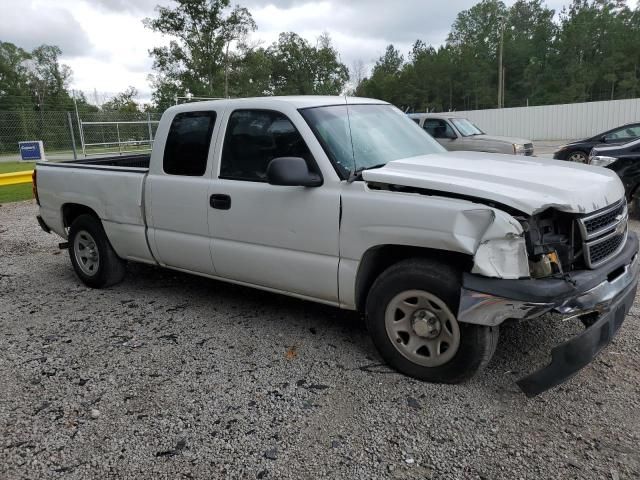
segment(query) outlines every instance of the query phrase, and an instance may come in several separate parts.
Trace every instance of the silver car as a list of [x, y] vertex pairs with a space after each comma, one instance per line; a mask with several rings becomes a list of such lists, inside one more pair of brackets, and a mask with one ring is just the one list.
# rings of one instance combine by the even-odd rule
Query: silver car
[[409, 117], [419, 125], [444, 147], [450, 151], [474, 151], [509, 154], [532, 156], [534, 152], [533, 143], [529, 140], [517, 138], [488, 135], [466, 118], [447, 113], [440, 114], [410, 114]]

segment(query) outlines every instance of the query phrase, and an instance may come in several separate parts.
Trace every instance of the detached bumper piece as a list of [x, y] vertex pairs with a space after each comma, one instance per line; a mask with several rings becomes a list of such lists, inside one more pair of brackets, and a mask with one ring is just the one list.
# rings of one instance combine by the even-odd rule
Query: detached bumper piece
[[565, 343], [554, 348], [551, 352], [551, 364], [517, 381], [518, 386], [529, 398], [565, 382], [593, 360], [601, 350], [607, 346], [618, 331], [634, 301], [637, 288], [640, 263], [638, 252], [638, 237], [630, 232], [624, 247], [616, 257], [597, 269], [572, 272], [563, 278], [512, 280], [489, 279], [469, 274], [464, 275], [458, 317], [459, 321], [495, 327], [508, 319], [531, 319], [549, 312], [555, 312], [566, 318], [580, 318], [587, 327], [584, 331]]
[[585, 330], [567, 342], [556, 347], [551, 352], [552, 359], [549, 365], [527, 376], [519, 379], [516, 383], [529, 398], [535, 396], [566, 381], [591, 362], [603, 348], [607, 346], [620, 328], [626, 316], [634, 301], [637, 288], [637, 281], [631, 285], [618, 298], [607, 313], [601, 314], [599, 319]]

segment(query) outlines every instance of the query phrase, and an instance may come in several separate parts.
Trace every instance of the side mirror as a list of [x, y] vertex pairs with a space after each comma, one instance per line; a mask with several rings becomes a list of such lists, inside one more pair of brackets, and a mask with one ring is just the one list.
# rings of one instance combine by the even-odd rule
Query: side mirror
[[605, 135], [604, 135], [600, 138], [600, 142], [605, 143], [607, 142], [608, 137]]
[[322, 177], [316, 173], [310, 172], [307, 163], [303, 158], [297, 157], [280, 157], [270, 161], [266, 172], [268, 183], [272, 185], [291, 186], [317, 187], [322, 185], [323, 181]]
[[451, 130], [447, 130], [444, 137], [452, 140], [456, 140], [458, 138], [455, 132]]

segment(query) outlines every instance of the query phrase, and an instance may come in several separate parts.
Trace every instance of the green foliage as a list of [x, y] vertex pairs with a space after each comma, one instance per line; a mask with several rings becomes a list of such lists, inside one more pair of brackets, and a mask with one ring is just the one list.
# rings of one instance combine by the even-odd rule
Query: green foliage
[[6, 186], [0, 186], [0, 204], [19, 201], [28, 200], [33, 198], [32, 187], [30, 183], [28, 184], [22, 184]]
[[247, 9], [237, 6], [231, 8], [228, 0], [176, 0], [176, 7], [159, 7], [157, 18], [145, 20], [145, 26], [173, 38], [168, 47], [155, 47], [150, 52], [154, 59], [154, 74], [151, 78], [154, 89], [153, 101], [161, 110], [173, 103], [176, 96], [192, 95], [202, 97], [307, 94], [341, 94], [348, 79], [348, 70], [338, 59], [338, 53], [333, 47], [327, 34], [322, 34], [315, 47], [294, 32], [281, 33], [277, 42], [267, 48], [248, 45], [246, 41], [247, 34], [256, 29], [256, 25]]
[[510, 7], [497, 0], [482, 0], [471, 8], [458, 14], [445, 45], [436, 49], [417, 40], [407, 61], [398, 66], [399, 53], [390, 45], [374, 68], [370, 77], [362, 81], [356, 90], [357, 94], [385, 99], [407, 110], [457, 110], [495, 108], [497, 104], [498, 64], [498, 48], [502, 31], [504, 44], [505, 106], [538, 105], [629, 98], [640, 96], [640, 12], [640, 6], [633, 10], [622, 0], [575, 0], [559, 14], [559, 22], [553, 22], [555, 12], [547, 7], [542, 0], [518, 0]]
[[68, 86], [71, 76], [71, 71], [69, 67], [60, 63], [59, 58], [61, 51], [57, 46], [41, 45], [30, 53], [8, 42], [0, 42], [0, 110], [10, 111], [21, 110], [33, 110], [42, 111], [65, 110], [73, 107], [73, 100], [68, 91]]
[[106, 102], [102, 106], [102, 110], [106, 112], [136, 113], [140, 111], [139, 105], [133, 100], [138, 96], [138, 91], [133, 86], [129, 86], [125, 91], [118, 94]]
[[152, 30], [174, 38], [167, 47], [154, 47], [150, 53], [154, 60], [153, 67], [156, 73], [151, 78], [155, 91], [152, 99], [162, 109], [173, 103], [175, 96], [189, 94], [202, 97], [221, 97], [228, 92], [225, 81], [231, 61], [229, 54], [230, 47], [233, 42], [240, 40], [249, 32], [255, 30], [256, 25], [247, 9], [237, 6], [229, 8], [229, 0], [176, 0], [174, 7], [158, 7], [158, 17], [145, 19], [144, 24]]
[[[231, 6], [230, 0], [176, 0], [165, 7], [157, 7], [157, 16], [143, 20], [147, 27], [170, 38], [169, 45], [151, 49], [154, 73], [149, 77], [153, 90], [152, 105], [139, 106], [135, 101], [136, 91], [132, 86], [103, 104], [102, 110], [123, 113], [163, 110], [174, 103], [177, 96], [222, 97], [303, 94], [336, 94], [349, 93], [387, 100], [409, 111], [496, 108], [499, 76], [498, 59], [499, 46], [502, 38], [505, 85], [505, 106], [538, 105], [640, 97], [640, 5], [633, 9], [623, 0], [572, 0], [558, 15], [541, 0], [517, 0], [508, 8], [502, 0], [482, 0], [457, 15], [444, 45], [435, 48], [418, 39], [406, 57], [392, 45], [388, 46], [367, 77], [362, 60], [354, 63], [349, 86], [349, 71], [342, 62], [328, 34], [323, 34], [314, 45], [294, 32], [285, 32], [270, 46], [249, 43], [248, 35], [257, 28], [249, 10], [240, 6]], [[89, 104], [83, 94], [70, 95], [68, 86], [72, 71], [58, 60], [62, 52], [57, 46], [43, 45], [30, 52], [10, 43], [0, 41], [0, 110], [12, 113], [11, 122], [21, 125], [23, 113], [73, 110], [75, 101], [81, 113], [96, 112], [98, 108]], [[46, 115], [40, 115], [40, 131], [46, 126]], [[19, 137], [29, 137], [33, 133], [25, 127]]]
[[35, 162], [0, 162], [0, 174], [17, 172], [31, 170], [35, 167]]
[[271, 70], [270, 80], [267, 90], [271, 93], [277, 95], [335, 95], [341, 92], [348, 79], [348, 71], [346, 66], [339, 62], [336, 50], [332, 47], [330, 37], [326, 34], [320, 37], [317, 46], [313, 46], [306, 40], [293, 32], [280, 33], [279, 39], [264, 52], [270, 60]]

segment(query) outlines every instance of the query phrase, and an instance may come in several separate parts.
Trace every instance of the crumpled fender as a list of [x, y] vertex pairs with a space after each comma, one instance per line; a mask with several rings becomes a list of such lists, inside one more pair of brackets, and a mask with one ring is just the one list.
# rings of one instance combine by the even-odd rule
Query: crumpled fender
[[[474, 209], [461, 212], [459, 225], [466, 220], [478, 233], [478, 240], [474, 252], [474, 265], [472, 269], [472, 273], [490, 277], [510, 279], [516, 279], [528, 276], [529, 270], [523, 227], [512, 216], [499, 210], [489, 209]], [[458, 226], [464, 229], [464, 224]]]

